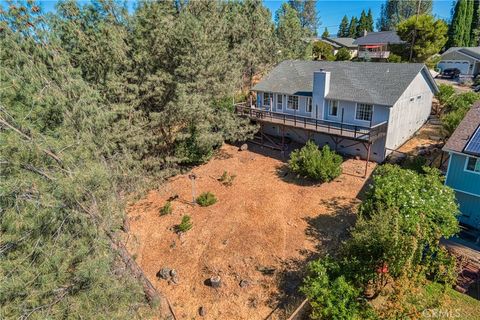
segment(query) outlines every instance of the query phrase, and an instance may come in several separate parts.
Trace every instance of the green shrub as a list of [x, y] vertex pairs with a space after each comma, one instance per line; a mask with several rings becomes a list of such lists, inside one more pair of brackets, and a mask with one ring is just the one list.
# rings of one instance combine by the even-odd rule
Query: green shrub
[[197, 204], [198, 204], [203, 207], [206, 207], [215, 204], [217, 201], [217, 199], [213, 193], [209, 192], [204, 192], [198, 196], [196, 200]]
[[359, 299], [361, 293], [359, 289], [347, 281], [344, 276], [337, 276], [332, 274], [332, 269], [338, 270], [339, 266], [327, 258], [326, 260], [317, 260], [309, 263], [308, 268], [309, 275], [304, 278], [303, 284], [300, 290], [306, 295], [309, 300], [312, 310], [310, 316], [311, 319], [371, 319], [375, 317], [370, 307], [364, 302]]
[[400, 55], [397, 55], [393, 53], [391, 53], [388, 58], [388, 62], [397, 63], [398, 63], [402, 62], [402, 59]]
[[449, 136], [453, 133], [465, 116], [469, 109], [470, 109], [474, 102], [480, 100], [480, 94], [472, 92], [465, 92], [465, 93], [453, 95], [448, 99], [445, 105], [445, 112], [441, 119], [443, 128], [446, 134]]
[[176, 227], [177, 232], [185, 232], [191, 229], [193, 225], [193, 224], [191, 221], [191, 217], [188, 215], [184, 215], [182, 218], [181, 223], [178, 225]]
[[441, 84], [437, 87], [439, 88], [439, 92], [435, 95], [441, 105], [445, 105], [451, 97], [455, 94], [455, 90], [453, 87], [453, 86], [445, 84]]
[[170, 201], [167, 201], [164, 206], [160, 208], [160, 215], [162, 216], [164, 215], [171, 214], [173, 209]]
[[320, 150], [314, 142], [308, 141], [304, 147], [299, 150], [298, 149], [292, 152], [290, 156], [289, 165], [290, 169], [298, 175], [322, 182], [327, 182], [332, 180], [339, 176], [342, 172], [341, 164], [342, 162], [342, 157], [333, 151], [332, 152], [327, 144]]
[[231, 186], [233, 183], [233, 181], [236, 177], [236, 175], [230, 174], [229, 175], [227, 171], [224, 171], [222, 175], [218, 180], [219, 181], [225, 186]]
[[335, 56], [335, 60], [338, 61], [347, 61], [351, 59], [351, 54], [349, 50], [347, 48], [343, 47], [338, 50], [336, 55]]

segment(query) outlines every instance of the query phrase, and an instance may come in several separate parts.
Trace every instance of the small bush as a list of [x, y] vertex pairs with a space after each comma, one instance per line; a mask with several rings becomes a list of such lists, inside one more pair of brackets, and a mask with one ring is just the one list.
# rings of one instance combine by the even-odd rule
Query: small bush
[[191, 217], [188, 215], [184, 215], [182, 218], [181, 223], [178, 225], [176, 227], [177, 232], [185, 232], [191, 229], [193, 225], [191, 221]]
[[435, 95], [441, 105], [442, 105], [446, 104], [451, 97], [455, 94], [455, 90], [453, 87], [453, 86], [445, 84], [441, 84], [437, 87], [439, 88], [439, 92]]
[[327, 182], [332, 180], [339, 176], [342, 172], [341, 164], [342, 162], [342, 157], [333, 151], [332, 152], [327, 144], [320, 150], [314, 142], [308, 141], [306, 145], [299, 150], [295, 150], [291, 154], [289, 162], [289, 166], [292, 171], [304, 177], [307, 177], [316, 181]]
[[350, 51], [346, 48], [343, 47], [338, 50], [336, 55], [335, 56], [335, 60], [338, 61], [347, 61], [351, 59], [351, 55]]
[[391, 53], [388, 58], [388, 62], [397, 63], [403, 62], [402, 61], [402, 59], [400, 55], [398, 55]]
[[173, 209], [170, 201], [167, 201], [164, 206], [160, 208], [160, 214], [161, 216], [171, 214]]
[[371, 319], [375, 317], [370, 307], [360, 299], [361, 291], [345, 279], [344, 275], [338, 276], [333, 274], [339, 266], [328, 259], [322, 260], [318, 260], [311, 262], [308, 266], [309, 275], [304, 279], [303, 284], [300, 290], [306, 295], [309, 300], [312, 310], [310, 316], [311, 319]]
[[197, 204], [198, 204], [203, 207], [206, 207], [215, 204], [217, 201], [217, 199], [213, 193], [209, 192], [204, 192], [198, 196], [196, 200]]
[[227, 171], [224, 171], [222, 175], [218, 180], [219, 181], [225, 186], [231, 186], [233, 183], [234, 178], [235, 180], [236, 175], [230, 174], [229, 175]]

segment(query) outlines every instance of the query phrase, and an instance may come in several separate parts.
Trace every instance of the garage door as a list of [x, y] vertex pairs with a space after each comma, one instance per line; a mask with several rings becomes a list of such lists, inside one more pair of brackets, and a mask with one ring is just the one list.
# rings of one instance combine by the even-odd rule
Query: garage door
[[470, 62], [466, 61], [454, 60], [443, 60], [438, 63], [438, 67], [442, 70], [453, 68], [456, 68], [460, 70], [461, 74], [471, 74], [470, 69]]

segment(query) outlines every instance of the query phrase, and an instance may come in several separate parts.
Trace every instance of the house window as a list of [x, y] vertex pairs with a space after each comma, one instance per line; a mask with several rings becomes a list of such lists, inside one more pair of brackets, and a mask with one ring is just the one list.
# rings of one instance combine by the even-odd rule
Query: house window
[[312, 112], [312, 99], [311, 97], [307, 97], [306, 112]]
[[466, 170], [478, 173], [480, 173], [480, 159], [478, 158], [468, 157], [467, 160]]
[[330, 100], [329, 103], [329, 115], [334, 117], [338, 116], [338, 101], [336, 100]]
[[270, 106], [271, 104], [272, 99], [273, 101], [273, 94], [270, 92], [264, 92], [263, 95], [264, 99], [263, 104], [265, 106]]
[[370, 121], [372, 120], [373, 106], [368, 104], [357, 104], [356, 115], [356, 120]]
[[283, 105], [283, 95], [277, 94], [277, 109], [282, 109]]
[[288, 96], [288, 107], [289, 109], [298, 110], [298, 96]]

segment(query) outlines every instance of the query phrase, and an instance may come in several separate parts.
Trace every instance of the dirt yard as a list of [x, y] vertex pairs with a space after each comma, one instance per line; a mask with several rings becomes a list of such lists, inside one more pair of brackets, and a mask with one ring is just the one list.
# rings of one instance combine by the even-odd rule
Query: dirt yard
[[[154, 285], [169, 298], [179, 319], [261, 319], [282, 317], [295, 302], [302, 269], [307, 261], [322, 252], [333, 250], [346, 235], [346, 229], [354, 223], [358, 197], [367, 179], [362, 177], [365, 161], [349, 159], [343, 165], [345, 173], [331, 183], [314, 185], [297, 178], [285, 170], [285, 163], [273, 157], [262, 155], [269, 152], [251, 145], [249, 151], [238, 151], [237, 147], [225, 145], [213, 160], [192, 170], [196, 175], [196, 194], [206, 191], [214, 193], [218, 199], [217, 203], [209, 207], [192, 206], [192, 186], [187, 174], [174, 177], [161, 189], [152, 191], [144, 198], [129, 207], [130, 232], [128, 246], [137, 261]], [[175, 227], [186, 213], [191, 216], [194, 228], [181, 235], [175, 234]], [[175, 269], [178, 274], [178, 283], [158, 278], [156, 274], [163, 268]], [[175, 196], [172, 214], [160, 216], [159, 211], [168, 198]], [[225, 171], [236, 176], [231, 186], [225, 186], [217, 180]], [[219, 275], [223, 284], [219, 288], [212, 288], [206, 284], [206, 279]], [[201, 306], [206, 313], [203, 317], [198, 314]], [[376, 164], [369, 165], [369, 175]]]

